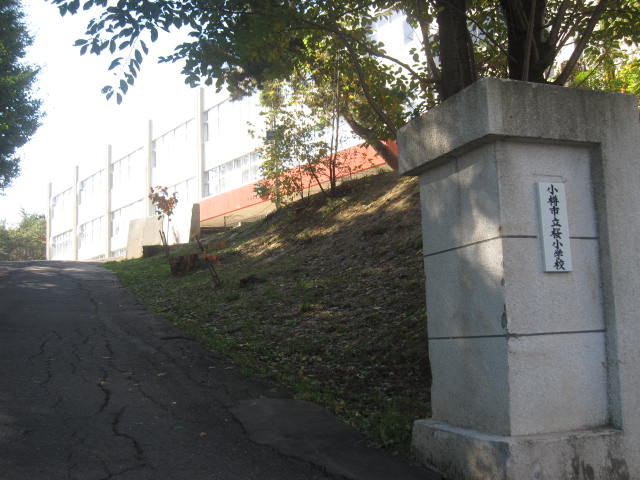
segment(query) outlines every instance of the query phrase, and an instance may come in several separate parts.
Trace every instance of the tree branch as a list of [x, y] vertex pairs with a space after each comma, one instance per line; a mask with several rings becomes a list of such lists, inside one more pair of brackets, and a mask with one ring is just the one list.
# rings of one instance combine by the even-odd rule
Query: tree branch
[[342, 32], [338, 31], [336, 33], [343, 43], [355, 69], [358, 79], [364, 95], [371, 107], [393, 136], [395, 139], [397, 132], [397, 128], [386, 113], [382, 109], [374, 99], [367, 85], [365, 75], [360, 61], [348, 39]]
[[362, 138], [367, 143], [373, 147], [374, 149], [392, 169], [397, 170], [398, 168], [398, 157], [385, 143], [378, 139], [374, 138], [370, 138], [372, 130], [360, 124], [347, 113], [343, 112], [342, 115], [346, 122], [347, 122], [354, 133]]
[[436, 85], [436, 89], [440, 95], [441, 91], [441, 73], [435, 62], [435, 57], [433, 54], [430, 44], [430, 32], [429, 30], [430, 24], [425, 21], [423, 8], [425, 7], [423, 0], [416, 0], [415, 3], [417, 23], [418, 23], [422, 37], [422, 47], [427, 63], [428, 69], [433, 81]]
[[528, 81], [529, 77], [529, 70], [531, 58], [532, 45], [533, 41], [533, 31], [534, 27], [535, 19], [536, 0], [532, 0], [527, 24], [527, 30], [525, 44], [525, 48], [523, 64], [522, 79], [524, 81]]
[[429, 43], [428, 29], [421, 25], [421, 30], [423, 38], [422, 43], [423, 50], [426, 58], [429, 71], [432, 77], [433, 81], [437, 86], [439, 93], [441, 89], [441, 73], [435, 62], [435, 57]]
[[[453, 3], [448, 0], [439, 0], [443, 3], [446, 3], [452, 8], [460, 12], [464, 13], [466, 19], [473, 23], [484, 36], [484, 38], [501, 52], [505, 56], [509, 57], [508, 53], [498, 41], [484, 29], [480, 23], [470, 16], [463, 10], [456, 7]], [[434, 3], [434, 0], [431, 1]]]
[[588, 41], [591, 36], [594, 29], [600, 18], [607, 7], [610, 0], [600, 0], [593, 12], [571, 56], [560, 74], [553, 83], [560, 85], [564, 84], [575, 67], [586, 46]]
[[350, 35], [338, 28], [333, 28], [328, 25], [311, 21], [301, 17], [299, 21], [314, 28], [328, 32], [340, 38], [345, 45], [347, 41], [353, 41], [365, 49], [367, 53], [373, 56], [386, 59], [394, 63], [408, 71], [420, 84], [425, 92], [430, 83], [435, 83], [438, 81], [434, 78], [425, 78], [413, 69], [412, 67], [398, 59], [374, 49], [366, 42]]
[[596, 71], [596, 70], [602, 63], [606, 57], [606, 53], [598, 57], [594, 65], [590, 68], [589, 72], [580, 82], [573, 85], [575, 87], [579, 87], [585, 83]]
[[428, 79], [424, 78], [407, 64], [395, 58], [388, 55], [375, 50], [370, 47], [367, 43], [357, 39], [351, 38], [357, 43], [365, 48], [368, 53], [374, 56], [386, 59], [404, 68], [420, 82], [425, 88], [427, 84], [435, 82], [434, 78]]
[[554, 50], [556, 49], [557, 45], [558, 38], [562, 24], [563, 20], [564, 20], [569, 3], [570, 0], [563, 0], [562, 4], [559, 7], [553, 22], [550, 32], [548, 40], [548, 45]]

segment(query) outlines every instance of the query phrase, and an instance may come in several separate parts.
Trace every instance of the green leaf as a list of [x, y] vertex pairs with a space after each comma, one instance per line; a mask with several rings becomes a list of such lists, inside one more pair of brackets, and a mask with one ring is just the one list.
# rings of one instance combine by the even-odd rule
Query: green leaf
[[[272, 81], [298, 81], [296, 77], [307, 77], [311, 80], [291, 103], [316, 109], [318, 119], [327, 118], [327, 99], [333, 96], [331, 88], [338, 72], [340, 109], [365, 131], [368, 140], [390, 139], [398, 127], [406, 122], [417, 104], [423, 111], [436, 105], [441, 93], [432, 79], [442, 75], [437, 62], [433, 73], [424, 59], [424, 47], [434, 55], [474, 63], [479, 76], [509, 77], [516, 62], [508, 61], [506, 53], [512, 51], [507, 32], [521, 28], [502, 13], [498, 0], [460, 2], [468, 21], [457, 25], [455, 34], [471, 35], [473, 53], [442, 44], [434, 20], [444, 11], [437, 8], [448, 2], [403, 2], [372, 1], [368, 2], [268, 1], [213, 0], [204, 2], [161, 0], [51, 0], [63, 16], [67, 11], [74, 13], [81, 1], [84, 7], [100, 7], [100, 12], [89, 24], [86, 35], [91, 52], [126, 50], [132, 62], [127, 64], [133, 76], [150, 50], [140, 38], [159, 39], [159, 31], [183, 26], [189, 36], [187, 41], [175, 47], [172, 55], [160, 58], [161, 62], [185, 60], [183, 71], [187, 83], [215, 84], [217, 90], [226, 87], [234, 98], [254, 93]], [[636, 45], [640, 37], [638, 25], [638, 0], [607, 3], [601, 21], [587, 43], [580, 69], [592, 71], [591, 76], [577, 76], [588, 87], [635, 91], [638, 87], [637, 77], [621, 71], [626, 53], [621, 53], [623, 43]], [[542, 63], [535, 70], [548, 72], [544, 41], [550, 33], [550, 19], [561, 18], [559, 38], [571, 38], [583, 30], [593, 12], [595, 2], [553, 0], [537, 3], [544, 11], [538, 16], [548, 23], [535, 26], [535, 48]], [[423, 46], [412, 42], [397, 51], [372, 36], [377, 21], [393, 19], [396, 13], [407, 15], [408, 23], [416, 30], [427, 28]], [[381, 57], [386, 54], [408, 64], [416, 71], [406, 76], [406, 69]], [[456, 83], [445, 74], [440, 86]], [[556, 16], [561, 5], [567, 6], [566, 15]], [[251, 8], [243, 13], [234, 7]], [[602, 51], [612, 58], [603, 61]], [[110, 70], [122, 64], [111, 62]], [[398, 29], [398, 40], [402, 40], [402, 30]]]
[[77, 11], [80, 5], [80, 4], [79, 0], [71, 0], [68, 4], [68, 9], [70, 13], [75, 14]]
[[108, 69], [109, 71], [114, 69], [115, 67], [119, 66], [122, 59], [122, 57], [116, 57], [111, 63]]

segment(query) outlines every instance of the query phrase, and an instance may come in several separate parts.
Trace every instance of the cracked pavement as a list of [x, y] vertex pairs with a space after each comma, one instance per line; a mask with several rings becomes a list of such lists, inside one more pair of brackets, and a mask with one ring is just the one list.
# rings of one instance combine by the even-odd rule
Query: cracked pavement
[[243, 429], [226, 407], [242, 397], [277, 396], [277, 392], [258, 382], [243, 382], [226, 362], [175, 331], [172, 326], [145, 310], [119, 283], [114, 275], [93, 263], [33, 262], [29, 263], [0, 263], [0, 474], [2, 480], [43, 479], [281, 479], [285, 478], [318, 479], [328, 478], [320, 469], [302, 461], [286, 457], [267, 447], [256, 445], [247, 438]]
[[94, 262], [0, 262], [0, 479], [5, 480], [217, 479], [251, 480], [319, 479], [339, 478], [388, 479], [439, 478], [425, 471], [367, 448], [360, 436], [314, 405], [291, 400], [289, 394], [258, 377], [245, 377], [221, 356], [206, 349], [145, 308], [118, 282], [117, 277]]

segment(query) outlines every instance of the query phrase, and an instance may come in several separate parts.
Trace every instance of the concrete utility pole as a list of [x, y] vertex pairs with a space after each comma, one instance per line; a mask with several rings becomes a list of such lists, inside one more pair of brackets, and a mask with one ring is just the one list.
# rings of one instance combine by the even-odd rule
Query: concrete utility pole
[[204, 89], [199, 87], [197, 95], [195, 118], [196, 138], [196, 174], [197, 192], [196, 190], [197, 200], [201, 200], [205, 194], [204, 174], [205, 168], [205, 126], [204, 117], [205, 113], [204, 108]]
[[145, 170], [145, 180], [144, 185], [145, 189], [143, 193], [143, 200], [145, 207], [145, 216], [153, 216], [153, 206], [151, 201], [148, 196], [151, 188], [152, 188], [152, 176], [155, 158], [153, 135], [153, 124], [152, 120], [148, 120], [146, 132], [146, 136], [144, 146]]
[[78, 236], [79, 232], [78, 230], [79, 208], [79, 167], [75, 166], [73, 169], [72, 200], [73, 204], [72, 223], [72, 257], [74, 260], [78, 260], [78, 256], [79, 240]]
[[105, 181], [105, 236], [105, 258], [108, 259], [111, 255], [111, 244], [112, 229], [111, 206], [112, 176], [111, 167], [112, 169], [112, 146], [108, 145], [106, 150]]
[[46, 259], [51, 261], [51, 253], [52, 229], [51, 231], [52, 223], [52, 183], [48, 183], [48, 192], [47, 196], [48, 202], [47, 206], [46, 227]]

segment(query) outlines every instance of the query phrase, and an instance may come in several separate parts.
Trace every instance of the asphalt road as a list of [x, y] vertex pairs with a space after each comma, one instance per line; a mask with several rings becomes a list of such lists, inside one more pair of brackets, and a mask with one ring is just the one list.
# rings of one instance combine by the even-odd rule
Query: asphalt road
[[244, 377], [222, 357], [207, 350], [146, 309], [122, 287], [115, 276], [95, 263], [59, 262], [0, 263], [0, 480], [199, 479], [267, 480], [347, 478], [376, 479], [438, 478], [432, 474], [369, 449], [356, 433], [314, 405], [289, 399], [288, 394], [260, 379]]

